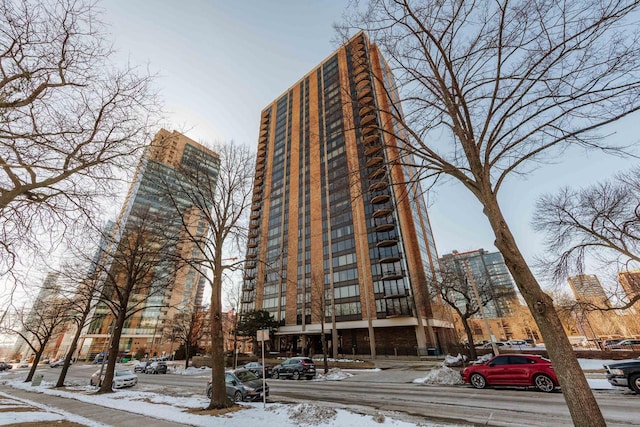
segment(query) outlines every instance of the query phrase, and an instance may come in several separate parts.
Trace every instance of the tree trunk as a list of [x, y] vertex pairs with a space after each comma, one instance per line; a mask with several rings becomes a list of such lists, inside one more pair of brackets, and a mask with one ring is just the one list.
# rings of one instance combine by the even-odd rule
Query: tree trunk
[[[328, 371], [328, 357], [327, 344], [325, 334], [324, 321], [322, 321], [321, 324], [321, 342], [323, 354], [324, 371], [325, 375]], [[324, 316], [324, 313], [322, 313], [322, 316]]]
[[[119, 344], [125, 320], [125, 313], [123, 309], [118, 315], [115, 321], [111, 335], [110, 346], [106, 356], [107, 358], [107, 366], [104, 372], [104, 379], [97, 393], [99, 394], [106, 393], [112, 393], [113, 379], [115, 372], [115, 367], [119, 349]], [[126, 304], [124, 306], [126, 309]]]
[[469, 352], [470, 360], [477, 360], [477, 353], [475, 348], [475, 344], [473, 338], [473, 334], [471, 328], [469, 324], [469, 318], [461, 316], [461, 321], [463, 325], [466, 334], [469, 347]]
[[38, 364], [44, 351], [46, 345], [46, 341], [42, 346], [41, 344], [40, 350], [35, 352], [35, 355], [32, 364], [31, 368], [24, 382], [31, 382], [36, 371], [37, 367]]
[[64, 363], [59, 377], [55, 386], [56, 388], [64, 386], [64, 382], [74, 354], [77, 348], [77, 345], [82, 331], [82, 327], [84, 324], [88, 315], [89, 310], [91, 301], [89, 301], [89, 307], [84, 311], [82, 316], [78, 323], [78, 327], [70, 346], [69, 350], [66, 355]]
[[[207, 409], [221, 409], [231, 407], [235, 404], [229, 398], [226, 393], [224, 357], [222, 323], [222, 277], [221, 254], [216, 253], [215, 267], [212, 285], [212, 289], [210, 309], [210, 321], [211, 345], [212, 390], [210, 403]], [[222, 247], [221, 243], [218, 247]]]
[[188, 369], [189, 365], [190, 357], [190, 350], [189, 346], [185, 344], [185, 369]]
[[484, 212], [490, 223], [496, 238], [495, 244], [503, 256], [506, 264], [514, 279], [534, 318], [542, 335], [549, 355], [553, 363], [562, 391], [573, 421], [574, 425], [582, 427], [593, 426], [607, 426], [603, 416], [579, 364], [551, 299], [541, 288], [528, 266], [516, 243], [499, 207], [497, 199], [494, 193], [490, 191], [485, 193], [482, 201], [484, 208]]

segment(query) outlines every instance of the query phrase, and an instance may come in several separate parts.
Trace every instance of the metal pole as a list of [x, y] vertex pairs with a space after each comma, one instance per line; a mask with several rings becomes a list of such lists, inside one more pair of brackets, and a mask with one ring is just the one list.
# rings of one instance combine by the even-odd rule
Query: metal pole
[[492, 333], [490, 325], [487, 319], [485, 314], [483, 305], [482, 305], [478, 290], [474, 280], [473, 276], [469, 277], [469, 276], [465, 274], [465, 281], [471, 284], [472, 289], [474, 293], [474, 296], [479, 307], [479, 312], [489, 333], [493, 352], [496, 357], [499, 353], [498, 347], [495, 341], [495, 337]]
[[265, 350], [264, 343], [264, 334], [263, 332], [262, 347], [262, 368], [263, 392], [263, 408], [266, 408], [266, 388], [265, 369], [265, 358], [264, 354]]

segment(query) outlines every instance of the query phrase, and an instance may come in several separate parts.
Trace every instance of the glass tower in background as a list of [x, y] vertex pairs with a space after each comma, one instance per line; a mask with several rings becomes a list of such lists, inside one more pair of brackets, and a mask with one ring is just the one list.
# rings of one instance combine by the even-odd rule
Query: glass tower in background
[[[112, 231], [112, 241], [119, 242], [118, 234], [128, 233], [128, 221], [139, 212], [156, 213], [158, 218], [163, 218], [163, 229], [175, 228], [175, 233], [181, 233], [183, 221], [193, 227], [195, 235], [205, 235], [208, 231], [207, 223], [182, 190], [188, 183], [180, 181], [180, 175], [175, 172], [181, 168], [197, 168], [200, 172], [217, 179], [219, 168], [219, 158], [216, 153], [176, 131], [170, 132], [162, 128], [156, 135], [142, 157], [119, 217]], [[145, 307], [126, 321], [119, 347], [121, 351], [135, 351], [140, 348], [160, 354], [171, 350], [172, 343], [163, 343], [163, 332], [177, 312], [188, 310], [202, 303], [205, 280], [196, 269], [187, 265], [178, 270], [162, 294], [149, 296], [145, 300]], [[104, 303], [99, 303], [92, 314], [92, 320], [83, 335], [84, 343], [83, 354], [94, 354], [104, 350], [105, 342], [109, 339], [109, 328], [113, 320], [112, 314]], [[199, 254], [197, 246], [184, 239], [175, 250], [184, 259]], [[181, 205], [180, 212], [185, 212], [182, 221], [171, 202], [167, 201], [159, 189], [168, 188], [177, 204]], [[129, 300], [133, 303], [139, 299], [135, 295]]]
[[487, 292], [493, 294], [484, 308], [485, 316], [489, 318], [502, 318], [510, 316], [518, 302], [515, 284], [500, 252], [489, 252], [483, 249], [460, 253], [454, 250], [451, 254], [444, 254], [439, 260], [442, 268], [448, 271], [461, 273], [467, 280], [473, 281], [480, 292]]

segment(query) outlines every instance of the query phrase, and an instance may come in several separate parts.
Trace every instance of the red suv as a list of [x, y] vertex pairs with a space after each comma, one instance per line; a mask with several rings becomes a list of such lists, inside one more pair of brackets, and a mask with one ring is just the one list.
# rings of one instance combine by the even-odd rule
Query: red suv
[[462, 378], [465, 383], [470, 383], [474, 388], [482, 389], [488, 386], [533, 386], [544, 392], [552, 392], [559, 384], [550, 360], [536, 355], [508, 354], [501, 354], [483, 363], [466, 367], [462, 372]]

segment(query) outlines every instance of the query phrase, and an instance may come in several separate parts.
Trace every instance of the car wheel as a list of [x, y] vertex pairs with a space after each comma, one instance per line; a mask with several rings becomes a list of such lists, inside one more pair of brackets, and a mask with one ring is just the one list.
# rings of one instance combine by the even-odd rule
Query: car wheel
[[637, 375], [632, 375], [629, 379], [629, 386], [635, 393], [640, 394], [640, 374], [635, 374]]
[[211, 399], [212, 393], [212, 387], [208, 387], [206, 392], [207, 398]]
[[273, 371], [272, 375], [272, 379], [279, 379], [279, 372], [277, 371]]
[[534, 377], [534, 384], [537, 389], [543, 392], [547, 392], [547, 393], [551, 392], [555, 389], [555, 385], [552, 379], [548, 376], [543, 374], [539, 374]]
[[243, 401], [242, 394], [240, 391], [236, 391], [234, 394], [234, 402], [239, 402]]
[[470, 378], [470, 382], [472, 386], [478, 389], [482, 389], [486, 388], [487, 384], [486, 385], [486, 380], [481, 374], [475, 373], [473, 374], [472, 374]]
[[292, 379], [295, 380], [299, 380], [300, 378], [300, 373], [298, 371], [294, 371], [292, 375]]

